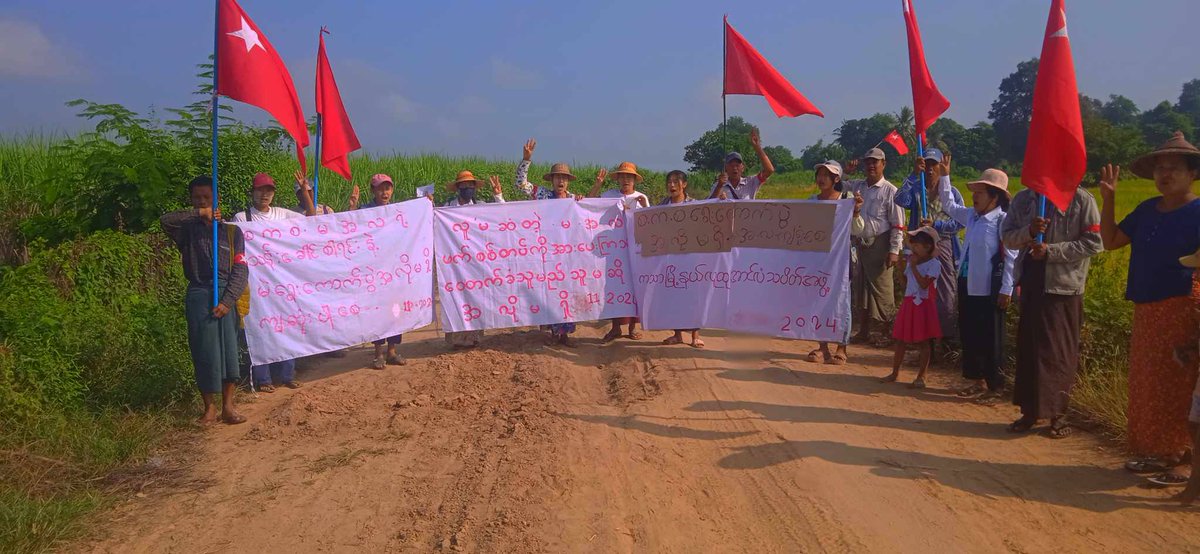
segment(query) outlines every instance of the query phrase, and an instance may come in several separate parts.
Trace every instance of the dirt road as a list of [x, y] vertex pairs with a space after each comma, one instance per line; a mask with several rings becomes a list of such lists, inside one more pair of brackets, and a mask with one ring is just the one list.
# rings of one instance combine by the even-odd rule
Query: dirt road
[[709, 334], [707, 350], [657, 345], [665, 332], [647, 332], [644, 342], [599, 346], [600, 327], [581, 327], [578, 349], [544, 347], [537, 332], [496, 332], [477, 351], [449, 352], [431, 329], [405, 336], [409, 366], [372, 372], [365, 348], [342, 359], [323, 359], [302, 375], [305, 388], [260, 395], [242, 407], [251, 423], [205, 431], [194, 448], [165, 452], [169, 464], [186, 458], [194, 486], [182, 491], [151, 486], [119, 508], [105, 536], [75, 548], [103, 552], [880, 552], [1200, 552], [1200, 517], [1164, 501], [1169, 492], [1141, 488], [1139, 480], [1119, 469], [1121, 453], [1083, 432], [1058, 442], [1037, 434], [1015, 437], [1003, 429], [1016, 415], [1014, 407], [964, 404], [947, 391], [958, 383], [950, 372], [935, 376], [924, 393], [879, 383], [889, 352], [852, 349], [853, 366], [835, 367], [806, 363], [807, 343]]

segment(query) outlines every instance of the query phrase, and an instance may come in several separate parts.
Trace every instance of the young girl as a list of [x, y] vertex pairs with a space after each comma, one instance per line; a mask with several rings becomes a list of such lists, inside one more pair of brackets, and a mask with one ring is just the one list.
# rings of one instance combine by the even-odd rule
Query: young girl
[[[571, 173], [568, 163], [556, 163], [552, 165], [550, 172], [544, 175], [543, 179], [551, 184], [550, 188], [532, 185], [527, 178], [533, 152], [536, 147], [535, 139], [528, 139], [523, 148], [523, 158], [518, 166], [516, 174], [516, 188], [525, 192], [532, 200], [540, 200], [568, 198], [582, 199], [582, 195], [573, 195], [569, 189], [569, 183], [577, 178]], [[572, 348], [576, 345], [570, 340], [570, 335], [576, 331], [576, 324], [572, 322], [542, 325], [542, 330], [549, 330], [551, 337], [551, 342]]]
[[[864, 201], [860, 194], [853, 194], [843, 188], [841, 181], [843, 169], [840, 163], [833, 159], [814, 166], [816, 184], [819, 191], [808, 199], [813, 200], [836, 200], [851, 199], [855, 200], [851, 224], [851, 237], [860, 237], [865, 229], [865, 222], [860, 213]], [[822, 361], [827, 364], [843, 365], [848, 361], [847, 345], [850, 326], [848, 323], [845, 338], [837, 344], [836, 353], [831, 353], [827, 342], [819, 342], [819, 348], [810, 352], [807, 358], [809, 362]], [[857, 259], [857, 253], [852, 241], [850, 249], [850, 265], [848, 272], [852, 271]], [[847, 314], [852, 312], [847, 305]], [[849, 294], [845, 301], [850, 302]]]
[[[605, 169], [601, 169], [589, 196], [607, 198], [622, 198], [626, 210], [649, 206], [648, 197], [635, 189], [635, 185], [644, 179], [637, 171], [636, 165], [630, 162], [622, 162], [612, 174], [620, 186], [620, 189], [611, 189], [600, 193], [607, 173]], [[612, 318], [612, 329], [603, 337], [603, 342], [608, 343], [622, 336], [622, 324], [629, 324], [629, 333], [627, 337], [633, 340], [640, 340], [643, 336], [636, 328], [638, 321], [637, 317]]]
[[937, 232], [931, 227], [922, 227], [909, 233], [909, 244], [913, 254], [908, 260], [906, 269], [907, 285], [905, 296], [896, 318], [892, 337], [897, 341], [894, 352], [892, 373], [881, 380], [885, 382], [894, 382], [898, 379], [900, 368], [906, 354], [906, 344], [920, 345], [920, 370], [910, 388], [920, 389], [925, 387], [925, 377], [930, 361], [934, 341], [942, 336], [935, 300], [935, 282], [941, 270], [940, 262], [935, 258], [935, 246], [939, 238]]
[[[693, 198], [687, 193], [688, 182], [686, 173], [679, 170], [671, 170], [666, 177], [666, 184], [667, 196], [657, 205], [662, 206], [692, 202]], [[663, 341], [663, 345], [675, 345], [684, 343], [683, 332], [690, 332], [691, 336], [690, 345], [695, 348], [704, 348], [705, 344], [699, 335], [699, 329], [676, 329], [673, 336], [669, 337]]]

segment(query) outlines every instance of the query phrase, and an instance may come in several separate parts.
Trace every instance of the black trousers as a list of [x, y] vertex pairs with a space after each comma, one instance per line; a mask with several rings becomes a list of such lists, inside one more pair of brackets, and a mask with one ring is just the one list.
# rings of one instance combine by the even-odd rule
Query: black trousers
[[993, 286], [991, 294], [987, 296], [968, 296], [967, 291], [967, 283], [965, 278], [960, 278], [958, 284], [958, 318], [962, 350], [962, 373], [964, 378], [974, 380], [985, 380], [989, 390], [998, 391], [1004, 387], [1004, 378], [1001, 369], [1003, 364], [1006, 312], [997, 309], [998, 286]]

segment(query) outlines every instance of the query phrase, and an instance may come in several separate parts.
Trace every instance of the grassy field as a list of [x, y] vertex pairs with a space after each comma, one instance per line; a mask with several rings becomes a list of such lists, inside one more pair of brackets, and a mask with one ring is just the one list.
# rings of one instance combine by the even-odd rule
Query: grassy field
[[[179, 328], [178, 297], [182, 288], [176, 262], [148, 259], [160, 253], [178, 259], [155, 232], [130, 238], [116, 233], [97, 233], [55, 247], [27, 240], [22, 226], [33, 218], [69, 218], [71, 209], [52, 193], [51, 178], [65, 171], [83, 172], [81, 168], [68, 167], [53, 138], [33, 136], [0, 139], [0, 295], [24, 311], [0, 309], [0, 486], [0, 551], [41, 551], [86, 529], [87, 515], [107, 502], [106, 474], [144, 461], [161, 438], [180, 428], [195, 401], [187, 382], [185, 337]], [[1124, 428], [1126, 362], [1132, 305], [1123, 299], [1128, 250], [1099, 255], [1088, 278], [1082, 376], [1074, 397], [1076, 409], [1117, 438]], [[357, 184], [366, 198], [368, 177], [379, 172], [393, 176], [397, 198], [411, 198], [417, 186], [438, 183], [438, 199], [449, 197], [444, 185], [461, 169], [470, 169], [478, 176], [499, 175], [508, 199], [523, 199], [512, 183], [517, 160], [395, 154], [352, 157], [353, 183], [322, 169], [319, 200], [338, 210], [345, 209], [352, 185]], [[804, 198], [815, 192], [811, 172], [777, 174], [763, 188], [759, 198]], [[1152, 182], [1132, 180], [1120, 183], [1118, 214], [1124, 214], [1155, 193]], [[268, 171], [281, 183], [290, 183], [296, 163], [289, 154], [279, 153], [251, 171]], [[222, 182], [226, 214], [243, 208], [249, 183]], [[600, 165], [575, 165], [572, 191], [586, 194]], [[646, 171], [640, 188], [656, 201], [664, 195], [664, 173]], [[693, 196], [704, 196], [714, 178], [712, 173], [697, 173], [690, 177]], [[535, 183], [549, 167], [549, 160], [535, 165], [529, 173]], [[84, 333], [66, 334], [61, 321], [72, 321], [88, 330]], [[279, 205], [296, 204], [287, 186], [280, 186]], [[175, 205], [183, 205], [186, 183], [179, 182]], [[174, 317], [175, 324], [162, 325], [163, 317]], [[967, 180], [960, 175], [955, 184], [961, 188]]]

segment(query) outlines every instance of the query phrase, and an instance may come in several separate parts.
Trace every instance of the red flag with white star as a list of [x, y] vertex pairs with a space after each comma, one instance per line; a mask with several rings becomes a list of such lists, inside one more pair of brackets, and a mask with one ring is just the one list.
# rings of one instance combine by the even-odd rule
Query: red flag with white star
[[896, 130], [892, 130], [883, 140], [893, 147], [899, 155], [903, 156], [908, 154], [909, 150], [906, 142], [900, 133]]
[[1053, 0], [1044, 37], [1044, 42], [1034, 91], [1032, 115], [1022, 173], [1022, 180], [1025, 186], [1039, 193], [1061, 210], [1068, 208], [1086, 172], [1086, 151], [1076, 79], [1066, 21], [1064, 0]]
[[360, 145], [346, 112], [326, 54], [324, 36], [327, 32], [323, 27], [320, 34], [317, 62], [316, 91], [315, 99], [317, 112], [321, 117], [321, 157], [320, 163], [348, 181], [352, 178], [347, 156], [351, 152], [359, 149]]
[[273, 116], [294, 139], [301, 168], [306, 168], [303, 148], [309, 144], [308, 131], [301, 106], [291, 76], [282, 60], [267, 38], [234, 0], [219, 0], [217, 14], [217, 94], [262, 108]]

